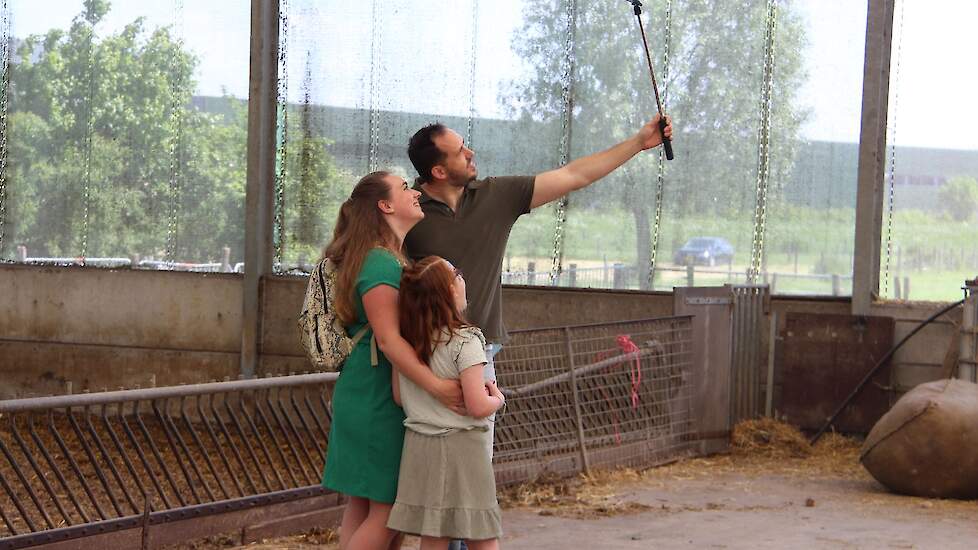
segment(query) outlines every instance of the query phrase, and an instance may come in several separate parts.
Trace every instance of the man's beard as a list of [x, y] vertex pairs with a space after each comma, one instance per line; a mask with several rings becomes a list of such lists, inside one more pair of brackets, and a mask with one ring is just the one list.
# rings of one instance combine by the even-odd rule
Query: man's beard
[[469, 183], [477, 179], [477, 172], [470, 174], [467, 168], [466, 171], [461, 173], [450, 173], [451, 179], [450, 177], [451, 185], [458, 187], [465, 187]]

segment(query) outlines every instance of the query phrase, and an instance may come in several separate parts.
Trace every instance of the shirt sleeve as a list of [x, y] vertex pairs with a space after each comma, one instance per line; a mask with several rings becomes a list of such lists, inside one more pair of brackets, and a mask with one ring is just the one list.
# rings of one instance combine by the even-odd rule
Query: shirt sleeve
[[510, 176], [490, 178], [494, 191], [500, 193], [499, 202], [502, 210], [508, 212], [513, 219], [530, 212], [535, 184], [535, 176]]
[[459, 375], [464, 370], [474, 365], [487, 362], [487, 358], [485, 352], [485, 341], [481, 331], [477, 328], [472, 327], [460, 330], [456, 337], [461, 341], [456, 356], [455, 362]]
[[399, 290], [402, 268], [396, 257], [388, 251], [377, 248], [368, 252], [357, 280], [357, 293], [362, 296], [372, 289], [380, 285], [386, 285]]

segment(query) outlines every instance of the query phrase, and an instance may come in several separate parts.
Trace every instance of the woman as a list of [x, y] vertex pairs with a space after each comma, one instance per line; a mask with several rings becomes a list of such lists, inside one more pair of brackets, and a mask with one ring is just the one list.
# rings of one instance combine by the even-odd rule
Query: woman
[[[334, 305], [350, 336], [369, 323], [370, 329], [346, 360], [333, 394], [333, 415], [323, 485], [349, 497], [341, 524], [340, 545], [341, 550], [385, 549], [392, 545], [396, 532], [385, 527], [395, 498], [404, 432], [404, 412], [392, 399], [397, 370], [447, 405], [462, 410], [461, 391], [456, 381], [438, 379], [419, 359], [412, 348], [400, 335], [397, 304], [402, 267], [406, 262], [401, 250], [404, 236], [424, 215], [418, 202], [420, 193], [409, 188], [404, 180], [387, 172], [374, 172], [361, 179], [339, 211], [333, 239], [324, 252], [338, 267]], [[371, 332], [378, 348], [378, 366], [371, 367]]]

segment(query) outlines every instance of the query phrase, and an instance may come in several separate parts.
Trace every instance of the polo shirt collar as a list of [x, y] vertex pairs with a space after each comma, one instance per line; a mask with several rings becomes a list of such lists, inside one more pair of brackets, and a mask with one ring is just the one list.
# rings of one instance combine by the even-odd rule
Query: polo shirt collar
[[[412, 188], [420, 192], [419, 204], [424, 204], [430, 202], [435, 202], [441, 204], [446, 204], [441, 201], [427, 194], [422, 185], [421, 181], [416, 179]], [[475, 189], [478, 189], [484, 186], [484, 180], [476, 180], [466, 184], [465, 190], [463, 193], [463, 200], [468, 191]], [[462, 201], [460, 201], [459, 206], [461, 206]]]

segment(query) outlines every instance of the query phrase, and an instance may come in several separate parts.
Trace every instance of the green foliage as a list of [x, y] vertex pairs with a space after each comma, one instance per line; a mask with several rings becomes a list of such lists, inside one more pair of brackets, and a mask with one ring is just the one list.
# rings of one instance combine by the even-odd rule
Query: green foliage
[[[26, 38], [17, 52], [20, 62], [12, 68], [10, 112], [8, 122], [10, 159], [8, 220], [13, 223], [3, 246], [26, 245], [32, 256], [128, 256], [132, 254], [192, 262], [219, 261], [224, 245], [232, 248], [232, 262], [243, 257], [247, 145], [247, 103], [230, 97], [220, 99], [221, 112], [205, 113], [192, 107], [196, 59], [167, 27], [148, 31], [140, 18], [113, 34], [100, 35], [97, 28], [111, 7], [105, 0], [87, 0], [67, 31], [56, 29]], [[342, 176], [325, 150], [325, 139], [299, 139], [287, 147], [296, 166], [290, 166], [285, 195], [299, 199], [286, 202], [285, 218], [290, 245], [318, 249], [325, 237], [320, 209], [327, 209], [335, 181]]]
[[967, 222], [974, 218], [978, 208], [978, 182], [975, 178], [965, 177], [959, 177], [948, 180], [938, 193], [939, 200], [944, 210], [950, 218], [957, 222]]
[[[649, 34], [660, 87], [676, 127], [674, 142], [676, 160], [667, 163], [668, 196], [666, 202], [674, 218], [708, 213], [723, 216], [753, 211], [766, 13], [764, 3], [747, 1], [718, 3], [707, 0], [678, 0], [674, 2], [669, 64], [663, 63], [665, 2], [647, 2], [644, 17]], [[578, 2], [573, 88], [572, 158], [598, 151], [633, 134], [656, 111], [636, 20], [629, 6], [620, 0]], [[563, 106], [562, 78], [568, 69], [565, 62], [566, 13], [563, 0], [531, 2], [525, 10], [525, 25], [514, 37], [513, 50], [535, 69], [502, 94], [512, 113], [528, 120], [544, 121], [559, 129]], [[798, 129], [807, 115], [796, 105], [797, 90], [805, 77], [802, 67], [803, 25], [791, 4], [780, 6], [778, 17], [773, 90], [771, 184], [776, 188], [788, 181], [794, 160]], [[647, 263], [658, 154], [640, 154], [601, 183], [571, 197], [573, 207], [597, 205], [622, 207], [632, 216], [639, 236], [635, 243], [640, 264]]]

